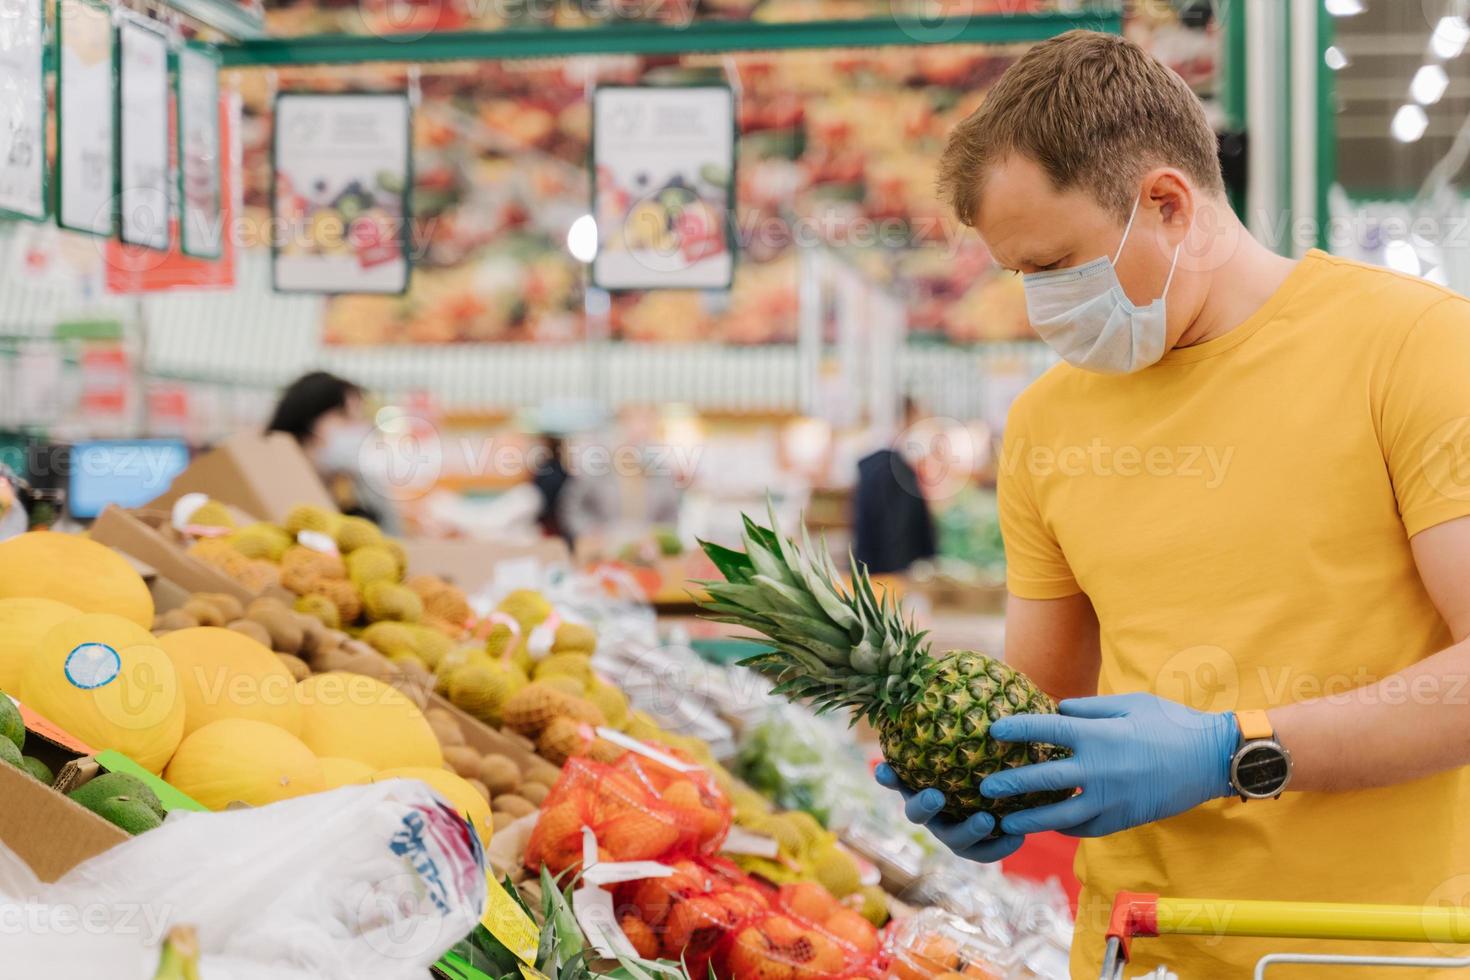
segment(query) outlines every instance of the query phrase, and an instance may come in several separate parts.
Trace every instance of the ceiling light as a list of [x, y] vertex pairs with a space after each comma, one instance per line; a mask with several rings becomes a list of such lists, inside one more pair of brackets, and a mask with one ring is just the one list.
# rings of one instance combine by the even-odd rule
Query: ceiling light
[[1449, 80], [1444, 68], [1437, 64], [1428, 64], [1419, 68], [1413, 77], [1410, 87], [1410, 94], [1417, 103], [1426, 106], [1436, 104], [1444, 94]]
[[1434, 29], [1430, 41], [1430, 49], [1439, 58], [1448, 60], [1459, 56], [1470, 40], [1470, 26], [1462, 16], [1453, 15], [1440, 18]]
[[1409, 242], [1401, 239], [1389, 240], [1385, 247], [1384, 256], [1386, 265], [1393, 270], [1410, 275], [1418, 276], [1421, 271], [1421, 265], [1417, 252]]
[[1398, 109], [1391, 122], [1391, 133], [1395, 140], [1405, 143], [1414, 142], [1421, 138], [1426, 130], [1428, 121], [1425, 112], [1420, 106], [1413, 104], [1405, 104]]
[[567, 247], [573, 258], [582, 263], [591, 263], [596, 256], [598, 248], [598, 231], [593, 215], [585, 214], [576, 219], [569, 228], [566, 240]]
[[1327, 48], [1324, 53], [1324, 62], [1328, 68], [1334, 71], [1338, 71], [1348, 66], [1350, 62], [1347, 56], [1341, 49], [1334, 45]]
[[1365, 7], [1362, 0], [1325, 0], [1325, 8], [1329, 14], [1340, 17], [1353, 16], [1364, 12]]

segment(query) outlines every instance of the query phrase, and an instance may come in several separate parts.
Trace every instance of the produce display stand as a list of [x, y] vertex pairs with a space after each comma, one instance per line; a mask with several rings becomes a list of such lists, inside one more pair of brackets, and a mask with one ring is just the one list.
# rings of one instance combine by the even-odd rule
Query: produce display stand
[[[1456, 907], [1431, 907], [1315, 902], [1260, 901], [1180, 898], [1124, 891], [1116, 895], [1109, 923], [1101, 980], [1122, 980], [1134, 938], [1176, 935], [1432, 943], [1450, 945], [1470, 945], [1470, 910]], [[1259, 960], [1253, 976], [1261, 980], [1272, 966], [1301, 965], [1457, 969], [1470, 968], [1470, 958], [1273, 953]]]

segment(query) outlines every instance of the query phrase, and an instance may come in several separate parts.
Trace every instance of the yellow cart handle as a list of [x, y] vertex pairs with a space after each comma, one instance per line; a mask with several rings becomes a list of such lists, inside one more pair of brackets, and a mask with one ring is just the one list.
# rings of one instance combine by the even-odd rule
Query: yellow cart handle
[[1325, 939], [1470, 944], [1470, 909], [1446, 907], [1180, 898], [1120, 891], [1115, 898], [1107, 934], [1110, 952], [1115, 948], [1122, 964], [1129, 960], [1131, 941], [1136, 936], [1182, 935]]

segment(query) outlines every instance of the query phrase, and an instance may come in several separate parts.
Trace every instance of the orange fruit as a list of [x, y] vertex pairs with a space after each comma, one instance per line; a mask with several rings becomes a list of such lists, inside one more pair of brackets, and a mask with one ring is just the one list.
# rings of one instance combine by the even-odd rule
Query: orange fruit
[[782, 915], [773, 915], [761, 922], [761, 928], [768, 940], [773, 946], [782, 947], [790, 946], [803, 938], [807, 933], [790, 917]]
[[734, 916], [734, 921], [742, 921], [762, 913], [766, 907], [764, 902], [753, 896], [747, 891], [731, 890], [717, 896], [717, 901]]
[[734, 980], [794, 980], [794, 971], [791, 965], [771, 951], [764, 935], [757, 926], [748, 926], [736, 935], [729, 952], [729, 967]]
[[724, 912], [711, 897], [699, 896], [676, 904], [670, 911], [666, 924], [663, 939], [663, 949], [671, 958], [678, 959], [680, 955], [691, 960], [702, 958], [710, 952], [723, 934], [726, 928]]
[[650, 878], [638, 882], [632, 891], [631, 900], [639, 915], [645, 922], [654, 926], [662, 925], [668, 914], [676, 893], [670, 888], [670, 878]]
[[811, 948], [811, 955], [802, 968], [812, 976], [833, 976], [843, 972], [846, 961], [846, 957], [842, 949], [831, 939], [819, 933], [814, 932], [805, 937]]
[[629, 809], [598, 826], [598, 841], [619, 861], [653, 860], [663, 856], [679, 839], [679, 828], [661, 815], [637, 809]]
[[620, 921], [620, 925], [625, 935], [639, 956], [649, 960], [657, 957], [659, 952], [659, 942], [650, 926], [641, 919], [633, 915], [624, 915]]
[[841, 909], [840, 905], [827, 889], [818, 883], [809, 881], [793, 883], [785, 886], [781, 889], [782, 904], [791, 912], [814, 923], [824, 922], [828, 917]]
[[857, 912], [847, 908], [839, 908], [825, 919], [822, 923], [823, 928], [837, 939], [853, 947], [868, 956], [876, 952], [879, 946], [877, 931], [867, 919]]

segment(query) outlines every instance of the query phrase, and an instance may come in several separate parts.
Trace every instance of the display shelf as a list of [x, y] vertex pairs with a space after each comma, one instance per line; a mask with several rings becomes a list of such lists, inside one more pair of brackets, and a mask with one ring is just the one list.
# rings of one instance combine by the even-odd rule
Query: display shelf
[[248, 40], [263, 39], [267, 36], [263, 17], [257, 12], [253, 12], [234, 0], [164, 0], [167, 6], [196, 22], [235, 40]]
[[[697, 21], [686, 26], [634, 23], [579, 29], [510, 29], [494, 31], [431, 32], [420, 35], [318, 35], [293, 38], [256, 37], [220, 48], [225, 67], [528, 59], [609, 54], [663, 54], [951, 44], [1007, 44], [1039, 41], [1078, 27], [1119, 34], [1122, 18], [1115, 6], [1078, 11], [1016, 15], [995, 14], [933, 19], [883, 18], [782, 23]], [[222, 0], [173, 0], [177, 3], [218, 4]]]

